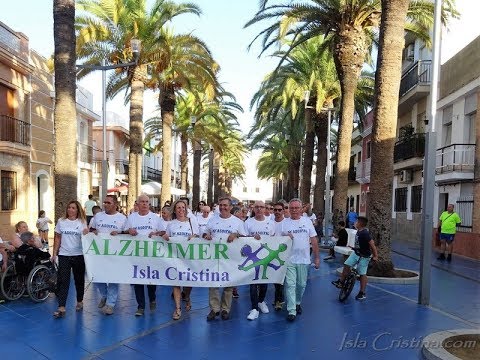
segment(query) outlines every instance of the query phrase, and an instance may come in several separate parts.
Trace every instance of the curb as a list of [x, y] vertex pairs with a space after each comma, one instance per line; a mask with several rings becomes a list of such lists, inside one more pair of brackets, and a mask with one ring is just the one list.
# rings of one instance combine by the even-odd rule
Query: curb
[[[419, 272], [412, 270], [408, 269], [396, 268], [396, 270], [401, 270], [411, 272], [416, 274], [416, 276], [408, 278], [392, 278], [382, 277], [368, 276], [368, 282], [371, 283], [380, 283], [387, 284], [406, 285], [415, 284], [419, 283]], [[339, 276], [342, 272], [344, 267], [341, 267], [336, 269], [336, 272]]]
[[[480, 330], [470, 329], [455, 329], [453, 330], [449, 330], [437, 332], [429, 335], [425, 337], [422, 343], [422, 354], [424, 359], [431, 360], [459, 360], [461, 359], [453, 355], [443, 348], [443, 342], [450, 337], [461, 335], [468, 335], [472, 334], [476, 335], [480, 335]], [[452, 344], [453, 347], [455, 344]]]

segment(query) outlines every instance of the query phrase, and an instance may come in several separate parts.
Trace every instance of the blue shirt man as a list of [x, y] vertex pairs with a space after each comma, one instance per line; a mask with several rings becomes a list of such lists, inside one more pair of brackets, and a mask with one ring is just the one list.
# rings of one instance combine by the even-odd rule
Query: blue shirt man
[[358, 215], [355, 211], [353, 207], [351, 207], [349, 212], [347, 214], [348, 227], [354, 229], [355, 223], [356, 222], [358, 218]]

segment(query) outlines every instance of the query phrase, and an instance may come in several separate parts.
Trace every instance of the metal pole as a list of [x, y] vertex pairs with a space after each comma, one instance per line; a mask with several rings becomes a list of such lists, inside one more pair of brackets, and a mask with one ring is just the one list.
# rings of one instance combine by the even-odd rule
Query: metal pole
[[441, 18], [441, 0], [435, 0], [432, 64], [432, 73], [429, 109], [428, 113], [429, 129], [426, 135], [423, 177], [422, 230], [421, 235], [420, 278], [418, 299], [418, 303], [424, 305], [428, 305], [430, 300], [431, 266], [432, 237], [433, 233], [434, 188], [435, 180], [435, 166], [436, 138], [435, 125], [438, 88], [440, 64]]
[[[102, 188], [101, 195], [101, 200], [102, 202], [108, 192], [108, 170], [107, 147], [106, 114], [106, 69], [102, 68], [102, 124], [103, 146], [102, 171], [101, 190]], [[105, 58], [102, 61], [102, 66], [105, 66]]]
[[328, 227], [331, 220], [331, 204], [330, 179], [331, 175], [330, 173], [331, 169], [330, 158], [331, 158], [330, 153], [330, 145], [331, 137], [330, 139], [331, 117], [331, 111], [329, 108], [328, 111], [327, 137], [326, 151], [327, 157], [326, 179], [325, 196], [325, 211], [324, 215], [325, 227], [324, 235], [327, 239], [328, 231]]
[[177, 144], [177, 134], [174, 128], [174, 152], [173, 150], [174, 157], [173, 166], [174, 170], [173, 177], [173, 187], [176, 188], [177, 188], [177, 168], [178, 164]]

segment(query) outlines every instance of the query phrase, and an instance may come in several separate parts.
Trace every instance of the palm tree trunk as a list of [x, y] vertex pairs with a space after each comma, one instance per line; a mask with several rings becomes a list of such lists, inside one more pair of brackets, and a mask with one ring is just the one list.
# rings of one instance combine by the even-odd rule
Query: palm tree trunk
[[209, 155], [209, 172], [207, 190], [207, 205], [211, 205], [213, 201], [213, 161], [214, 153], [213, 149], [211, 149]]
[[375, 103], [372, 136], [372, 163], [376, 166], [372, 166], [368, 211], [371, 221], [369, 227], [370, 233], [378, 248], [380, 260], [372, 265], [369, 274], [373, 275], [390, 276], [393, 269], [391, 258], [391, 219], [392, 200], [393, 156], [396, 132], [398, 109], [398, 98], [401, 74], [402, 52], [404, 45], [404, 28], [409, 0], [382, 0], [382, 16], [380, 30], [380, 43], [377, 61], [377, 67], [375, 87]]
[[287, 176], [286, 192], [285, 195], [287, 202], [294, 198], [298, 198], [299, 178], [300, 161], [301, 151], [301, 147], [297, 144], [291, 144], [291, 157], [288, 169]]
[[[188, 167], [188, 138], [186, 133], [182, 131], [181, 136], [181, 154], [180, 158], [181, 178], [181, 189], [187, 192]], [[176, 184], [173, 185], [176, 187]], [[173, 170], [176, 171], [176, 169]]]
[[130, 141], [129, 164], [128, 174], [129, 184], [129, 188], [127, 200], [127, 210], [132, 209], [136, 200], [141, 192], [142, 163], [143, 155], [143, 104], [144, 84], [142, 80], [145, 69], [141, 66], [136, 66], [133, 71], [133, 75], [131, 83], [130, 117], [129, 128], [130, 126]]
[[201, 154], [201, 145], [200, 140], [194, 139], [193, 142], [194, 153], [193, 168], [193, 175], [192, 198], [192, 209], [196, 209], [198, 204], [200, 200], [200, 176]]
[[214, 152], [213, 169], [213, 186], [214, 190], [213, 195], [213, 201], [211, 202], [218, 202], [218, 200], [221, 196], [221, 189], [220, 168], [220, 160], [221, 162], [220, 154], [216, 151]]
[[305, 125], [306, 129], [305, 146], [303, 154], [302, 178], [302, 182], [300, 188], [300, 199], [305, 203], [310, 202], [311, 182], [311, 177], [312, 173], [314, 152], [315, 142], [315, 135], [313, 123], [312, 118], [315, 112], [313, 109], [305, 109]]
[[317, 149], [316, 172], [316, 178], [314, 192], [313, 212], [317, 214], [321, 213], [325, 214], [325, 196], [329, 196], [329, 190], [326, 189], [326, 181], [325, 181], [327, 161], [328, 152], [326, 151], [327, 145], [328, 117], [327, 113], [323, 112], [315, 116], [314, 123], [315, 134], [317, 138]]
[[333, 202], [333, 209], [343, 210], [345, 206], [345, 200], [347, 196], [348, 188], [348, 177], [354, 114], [354, 98], [358, 81], [368, 48], [366, 37], [361, 26], [356, 27], [347, 25], [339, 33], [338, 39], [336, 41], [334, 52], [334, 58], [341, 89], [341, 111], [340, 122], [338, 132], [338, 140]]
[[171, 146], [172, 125], [174, 120], [175, 98], [175, 93], [172, 85], [168, 85], [161, 89], [159, 99], [159, 104], [161, 109], [163, 141], [162, 162], [162, 179], [161, 200], [161, 204], [171, 200]]
[[54, 28], [54, 38], [55, 94], [54, 124], [55, 130], [55, 161], [54, 170], [55, 192], [55, 220], [64, 216], [66, 207], [69, 201], [77, 199], [77, 150], [76, 91], [76, 70], [75, 66], [76, 58], [75, 46], [76, 42], [74, 27], [75, 21], [75, 0], [54, 0], [53, 8]]

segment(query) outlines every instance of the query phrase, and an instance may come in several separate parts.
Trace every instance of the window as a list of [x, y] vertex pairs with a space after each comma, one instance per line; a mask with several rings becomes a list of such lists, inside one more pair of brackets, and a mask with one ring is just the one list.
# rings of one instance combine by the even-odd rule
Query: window
[[14, 117], [14, 90], [0, 84], [0, 115], [5, 115], [9, 116]]
[[246, 193], [247, 191], [247, 187], [243, 187], [243, 192]]
[[259, 193], [259, 189], [257, 186], [255, 189], [256, 194], [257, 193]]
[[361, 161], [361, 151], [357, 153], [357, 163], [360, 163]]
[[16, 173], [11, 171], [1, 171], [1, 210], [12, 210], [16, 209], [16, 188], [17, 190], [16, 181]]
[[448, 106], [450, 107], [446, 107], [443, 111], [442, 120], [442, 130], [443, 134], [442, 139], [442, 146], [447, 146], [451, 144], [452, 126], [453, 110], [453, 106]]
[[411, 212], [420, 213], [422, 209], [422, 185], [417, 185], [419, 186], [412, 186], [411, 199]]
[[366, 150], [367, 152], [366, 157], [368, 160], [371, 156], [371, 141], [368, 141], [366, 145]]
[[406, 212], [407, 204], [407, 196], [408, 188], [404, 187], [405, 188], [399, 188], [395, 189], [395, 211], [398, 212]]

